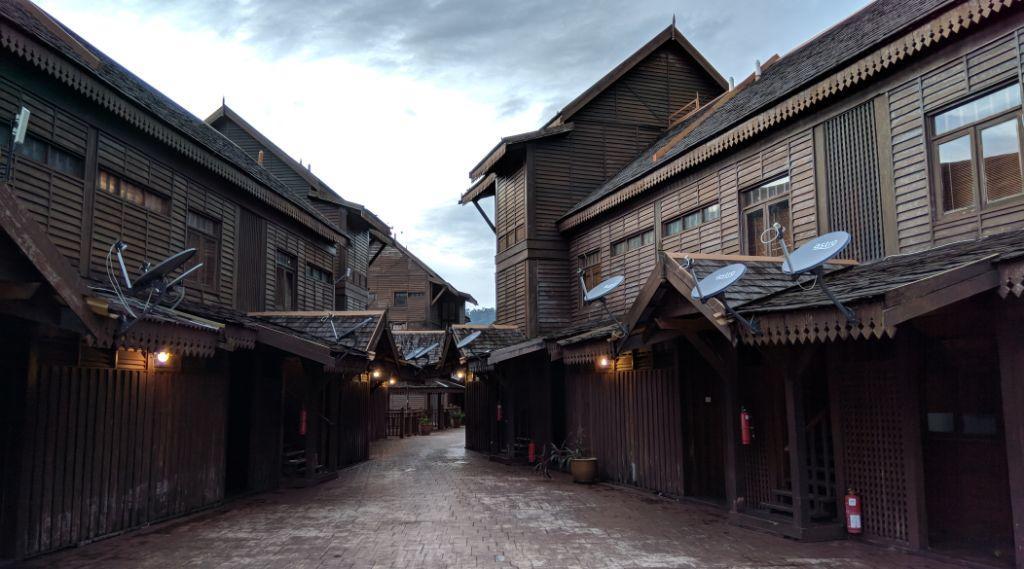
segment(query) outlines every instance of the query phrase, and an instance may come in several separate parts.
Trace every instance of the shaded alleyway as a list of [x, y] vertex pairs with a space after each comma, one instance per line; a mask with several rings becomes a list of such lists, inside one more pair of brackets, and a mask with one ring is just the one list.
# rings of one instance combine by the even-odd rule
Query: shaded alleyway
[[248, 498], [199, 516], [107, 540], [31, 561], [30, 567], [287, 567], [291, 568], [494, 567], [596, 568], [601, 567], [882, 567], [945, 568], [950, 566], [919, 556], [847, 542], [804, 544], [727, 525], [717, 511], [607, 486], [582, 487], [561, 478], [546, 482], [527, 469], [502, 466], [463, 449], [463, 430], [455, 430], [426, 437], [382, 442], [374, 450], [374, 459], [342, 472], [339, 479], [315, 488], [283, 491]]

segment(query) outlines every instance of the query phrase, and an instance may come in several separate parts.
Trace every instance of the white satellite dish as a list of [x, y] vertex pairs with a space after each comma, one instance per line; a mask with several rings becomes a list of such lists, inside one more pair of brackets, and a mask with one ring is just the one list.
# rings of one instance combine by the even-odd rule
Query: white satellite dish
[[691, 292], [691, 298], [704, 303], [713, 298], [717, 299], [723, 306], [728, 314], [741, 323], [753, 334], [761, 334], [760, 328], [752, 321], [748, 320], [733, 310], [729, 305], [724, 296], [726, 290], [740, 280], [747, 270], [746, 264], [738, 263], [730, 264], [714, 271], [702, 279], [698, 279], [694, 269], [694, 264], [692, 258], [686, 257], [683, 266], [689, 273], [695, 284]]
[[855, 324], [859, 323], [859, 319], [851, 309], [842, 304], [828, 287], [824, 280], [824, 264], [838, 255], [851, 242], [851, 235], [844, 231], [831, 232], [814, 238], [793, 252], [789, 252], [784, 237], [784, 228], [776, 222], [772, 227], [777, 233], [785, 259], [780, 267], [783, 273], [789, 275], [795, 280], [802, 274], [813, 274], [822, 291], [835, 306], [849, 323]]
[[473, 332], [457, 342], [456, 347], [460, 349], [464, 348], [479, 338], [482, 332], [478, 330]]
[[590, 303], [599, 300], [603, 298], [624, 282], [625, 277], [620, 275], [618, 276], [614, 276], [604, 280], [592, 289], [586, 291], [584, 295], [584, 301]]

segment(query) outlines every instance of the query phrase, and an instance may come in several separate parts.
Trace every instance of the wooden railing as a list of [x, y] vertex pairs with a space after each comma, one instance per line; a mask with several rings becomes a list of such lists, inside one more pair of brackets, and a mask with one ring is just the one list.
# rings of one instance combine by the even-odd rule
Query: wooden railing
[[403, 438], [409, 436], [415, 436], [420, 434], [420, 426], [422, 418], [430, 418], [431, 430], [443, 430], [461, 425], [454, 417], [455, 409], [431, 410], [433, 411], [399, 409], [388, 411], [386, 425], [386, 436]]

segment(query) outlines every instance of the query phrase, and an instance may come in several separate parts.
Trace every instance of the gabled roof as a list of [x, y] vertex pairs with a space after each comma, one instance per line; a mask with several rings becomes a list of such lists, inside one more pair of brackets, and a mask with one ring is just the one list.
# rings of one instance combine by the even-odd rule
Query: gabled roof
[[580, 110], [604, 91], [625, 75], [637, 65], [663, 45], [667, 43], [675, 43], [684, 49], [716, 83], [724, 89], [728, 88], [728, 83], [719, 73], [683, 35], [674, 23], [662, 31], [564, 107], [551, 119], [546, 123], [545, 128], [566, 123]]
[[[729, 85], [720, 74], [684, 36], [673, 23], [655, 36], [644, 45], [566, 105], [539, 130], [529, 132], [503, 138], [470, 172], [470, 178], [474, 180], [488, 173], [493, 166], [498, 163], [512, 145], [569, 132], [574, 127], [570, 121], [574, 115], [624, 76], [659, 48], [667, 44], [674, 44], [680, 47], [695, 60], [703, 71], [724, 90]], [[464, 198], [463, 203], [470, 201]]]
[[[761, 77], [738, 92], [703, 119], [683, 137], [678, 136], [690, 125], [683, 123], [669, 129], [660, 139], [617, 174], [568, 211], [562, 218], [561, 226], [564, 230], [585, 221], [583, 213], [627, 186], [657, 175], [657, 171], [683, 157], [688, 152], [733, 128], [787, 98], [802, 91], [835, 71], [895, 39], [926, 18], [957, 4], [960, 0], [877, 0], [764, 68]], [[901, 60], [894, 52], [887, 64], [895, 63]], [[883, 66], [871, 66], [871, 72], [879, 71]], [[831, 96], [841, 89], [826, 90]], [[798, 110], [805, 110], [810, 105], [803, 105]]]
[[471, 294], [460, 291], [442, 277], [428, 265], [413, 254], [396, 240], [393, 240], [388, 246], [393, 248], [411, 260], [418, 266], [427, 273], [431, 280], [437, 284], [442, 286], [452, 294], [474, 305], [479, 304]]
[[[105, 92], [107, 86], [116, 96], [112, 98], [66, 75], [71, 69], [52, 68], [38, 59], [44, 56], [35, 52], [5, 31], [0, 45], [29, 59], [36, 65], [50, 71], [62, 80], [92, 98], [103, 99], [100, 103], [131, 122], [119, 97], [143, 110], [159, 122], [257, 183], [271, 190], [273, 194], [302, 212], [292, 211], [266, 199], [264, 192], [248, 189], [250, 194], [280, 210], [297, 221], [333, 238], [337, 231], [311, 204], [295, 198], [281, 182], [270, 175], [231, 141], [156, 89], [120, 65], [28, 0], [6, 0], [0, 3], [0, 23], [9, 22], [33, 41], [49, 47], [81, 69], [84, 75], [95, 78]], [[137, 127], [237, 183], [238, 178], [225, 172], [224, 166], [213, 167], [189, 152], [182, 146], [161, 136], [146, 125], [136, 123]]]
[[[451, 333], [446, 342], [445, 351], [456, 351], [460, 357], [470, 359], [486, 358], [493, 351], [525, 341], [526, 337], [516, 326], [510, 325], [489, 324], [485, 325], [477, 324], [451, 325]], [[464, 347], [459, 348], [457, 344], [475, 332], [480, 332], [480, 336]]]
[[398, 358], [398, 352], [388, 326], [385, 311], [310, 311], [302, 312], [280, 311], [250, 313], [248, 316], [260, 322], [310, 340], [328, 348], [331, 353], [340, 353], [353, 352], [364, 355], [374, 354], [378, 356], [382, 348], [389, 352], [385, 355]]
[[224, 119], [230, 121], [239, 127], [309, 184], [309, 194], [304, 197], [330, 202], [345, 207], [363, 219], [371, 226], [386, 235], [390, 234], [390, 229], [383, 221], [364, 206], [344, 199], [321, 179], [312, 173], [311, 169], [302, 165], [227, 105], [224, 103], [205, 119], [205, 123], [212, 126], [217, 120]]

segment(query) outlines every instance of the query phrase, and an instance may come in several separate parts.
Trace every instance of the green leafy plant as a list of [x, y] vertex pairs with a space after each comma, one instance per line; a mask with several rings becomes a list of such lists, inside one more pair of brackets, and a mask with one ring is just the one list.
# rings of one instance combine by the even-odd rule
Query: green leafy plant
[[431, 419], [427, 417], [421, 417], [419, 420], [419, 424], [422, 425], [431, 425], [432, 423]]
[[561, 446], [551, 443], [543, 450], [539, 459], [535, 465], [534, 470], [547, 478], [551, 478], [550, 469], [553, 468], [559, 471], [566, 471], [572, 460], [590, 457], [586, 449], [583, 429], [579, 426], [574, 437], [565, 441]]

